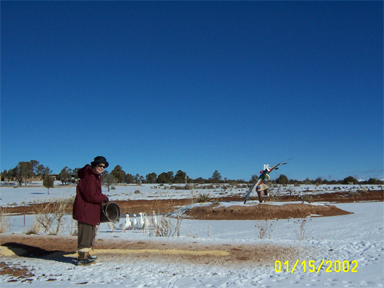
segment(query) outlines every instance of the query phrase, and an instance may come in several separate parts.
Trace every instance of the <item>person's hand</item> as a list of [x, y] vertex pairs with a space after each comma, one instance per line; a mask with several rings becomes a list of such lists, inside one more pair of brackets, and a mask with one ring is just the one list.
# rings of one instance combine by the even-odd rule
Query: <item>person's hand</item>
[[106, 199], [102, 202], [105, 203], [109, 202], [109, 200], [107, 196]]

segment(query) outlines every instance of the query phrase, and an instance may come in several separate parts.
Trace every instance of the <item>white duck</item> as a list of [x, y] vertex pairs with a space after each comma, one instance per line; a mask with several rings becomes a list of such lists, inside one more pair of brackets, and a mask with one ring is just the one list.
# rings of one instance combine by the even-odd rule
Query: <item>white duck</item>
[[152, 221], [152, 225], [155, 227], [159, 226], [158, 225], [157, 215], [156, 214], [154, 210], [153, 209]]
[[143, 232], [146, 232], [151, 223], [147, 218], [146, 215], [146, 213], [143, 213], [144, 217], [143, 228]]
[[139, 213], [140, 217], [138, 223], [138, 229], [143, 229], [144, 224], [143, 213], [144, 212], [141, 212]]
[[137, 229], [137, 223], [136, 214], [133, 214], [133, 219], [131, 221], [132, 229]]
[[130, 222], [129, 214], [126, 214], [126, 218], [125, 222], [119, 225], [119, 229], [120, 228], [125, 232], [126, 229], [130, 229], [131, 225], [131, 220]]

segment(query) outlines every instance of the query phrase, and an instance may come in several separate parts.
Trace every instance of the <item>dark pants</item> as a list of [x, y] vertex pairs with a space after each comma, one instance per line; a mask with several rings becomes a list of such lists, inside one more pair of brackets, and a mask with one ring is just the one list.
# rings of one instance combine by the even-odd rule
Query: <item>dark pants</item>
[[94, 241], [96, 234], [96, 226], [91, 225], [79, 222], [78, 223], [78, 246], [77, 248], [79, 252], [89, 252], [93, 246]]

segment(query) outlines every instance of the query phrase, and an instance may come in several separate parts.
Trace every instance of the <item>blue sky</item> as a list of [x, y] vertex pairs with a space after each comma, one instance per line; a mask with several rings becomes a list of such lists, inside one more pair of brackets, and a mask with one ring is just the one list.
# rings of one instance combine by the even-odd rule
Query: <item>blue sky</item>
[[209, 178], [217, 169], [223, 178], [250, 180], [252, 175], [259, 173], [264, 163], [274, 164], [292, 157], [287, 164], [271, 175], [273, 179], [283, 173], [290, 179], [318, 178], [341, 179], [351, 175], [359, 179], [383, 178], [383, 2], [355, 1], [234, 2], [226, 1], [156, 2], [28, 1], [1, 1], [1, 170], [14, 168], [19, 161], [37, 160], [57, 173], [65, 166], [72, 168], [81, 167], [100, 154], [110, 162], [110, 171], [117, 165], [122, 166], [125, 172], [142, 175], [182, 170], [191, 178]]

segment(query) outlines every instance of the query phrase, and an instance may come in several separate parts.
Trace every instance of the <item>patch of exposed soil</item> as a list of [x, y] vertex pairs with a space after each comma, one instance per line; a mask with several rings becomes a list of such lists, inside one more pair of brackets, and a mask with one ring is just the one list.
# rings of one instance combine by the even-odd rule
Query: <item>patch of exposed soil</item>
[[[292, 260], [302, 251], [298, 248], [286, 247], [268, 244], [251, 245], [227, 244], [200, 244], [196, 242], [190, 243], [175, 243], [152, 241], [145, 241], [109, 240], [99, 239], [96, 241], [94, 254], [103, 249], [107, 249], [112, 252], [99, 254], [98, 261], [119, 261], [128, 262], [147, 261], [166, 262], [178, 262], [194, 264], [229, 266], [250, 265], [273, 265], [275, 260]], [[12, 250], [17, 256], [46, 259], [64, 262], [70, 262], [64, 255], [76, 253], [77, 237], [38, 236], [16, 235], [2, 235], [2, 246]], [[168, 250], [173, 249], [188, 251], [189, 253], [168, 254], [165, 256], [161, 253], [152, 252], [148, 250]], [[117, 249], [144, 250], [147, 252], [141, 253], [120, 254], [112, 251]], [[221, 255], [214, 255], [210, 254], [202, 255], [191, 253], [191, 251], [226, 251]], [[15, 274], [18, 270], [0, 269], [3, 274]], [[55, 255], [61, 255], [62, 259], [49, 257], [50, 254]], [[7, 267], [4, 263], [2, 267]], [[21, 273], [26, 271], [20, 270]]]
[[18, 267], [14, 266], [10, 266], [6, 263], [4, 262], [0, 262], [0, 275], [12, 275], [12, 279], [7, 282], [25, 282], [30, 281], [32, 280], [27, 278], [32, 277], [35, 276], [24, 266], [20, 266]]
[[[384, 201], [384, 190], [376, 190], [378, 191], [373, 191], [345, 192], [345, 191], [326, 193], [322, 193], [316, 194], [318, 193], [307, 194], [312, 198], [311, 201], [314, 202], [325, 202], [344, 203], [348, 203], [366, 201]], [[277, 201], [283, 202], [290, 201], [301, 201], [301, 198], [298, 196], [290, 196], [282, 196], [278, 197]]]
[[304, 218], [311, 215], [322, 216], [332, 216], [352, 214], [352, 213], [338, 208], [333, 205], [326, 205], [294, 204], [277, 205], [259, 204], [261, 205], [243, 206], [217, 207], [217, 205], [213, 205], [202, 207], [197, 207], [187, 210], [185, 214], [191, 218], [203, 220], [251, 220], [274, 219]]

